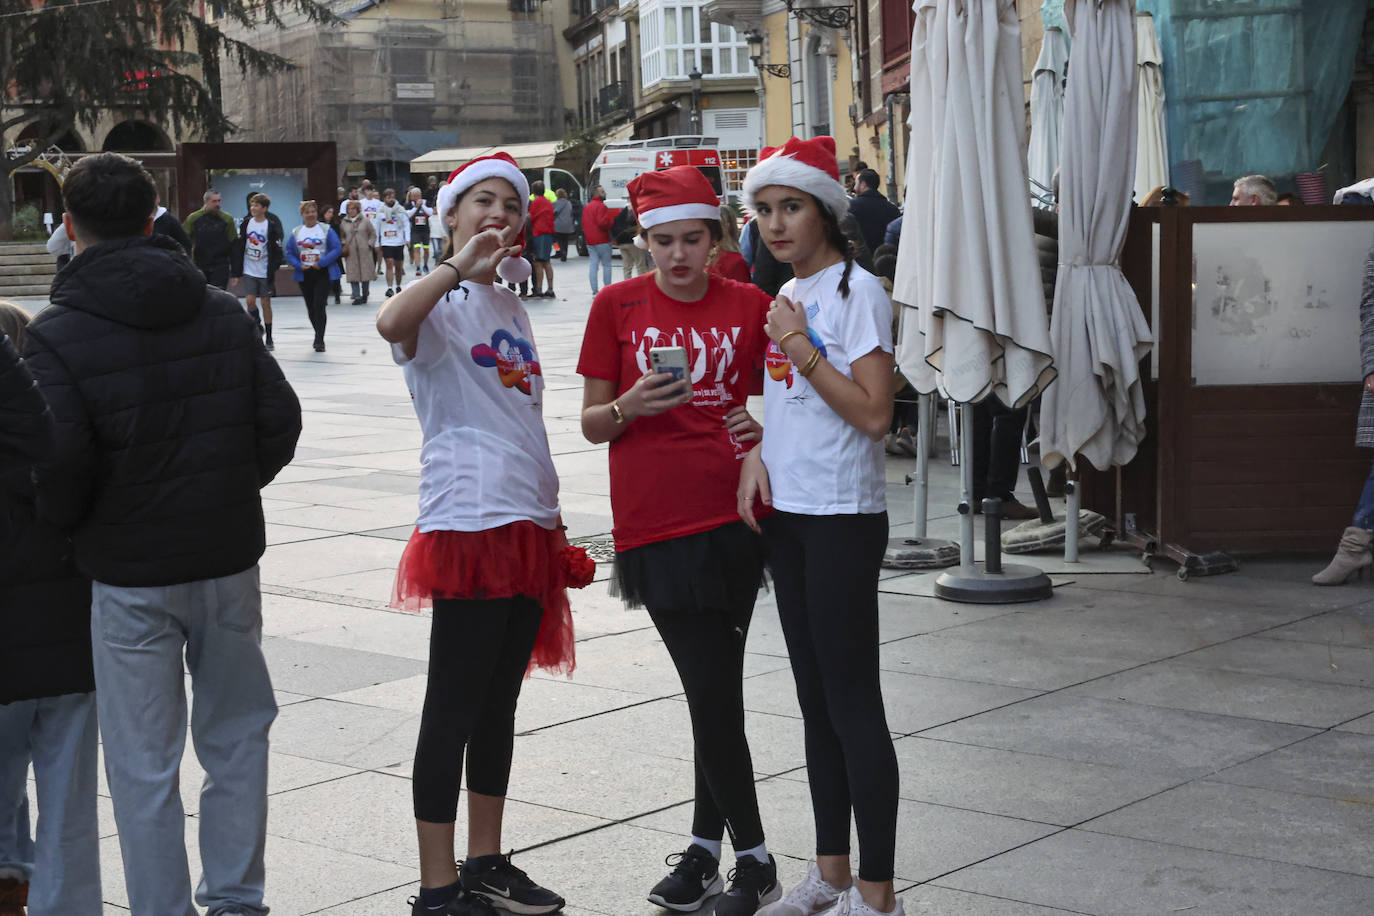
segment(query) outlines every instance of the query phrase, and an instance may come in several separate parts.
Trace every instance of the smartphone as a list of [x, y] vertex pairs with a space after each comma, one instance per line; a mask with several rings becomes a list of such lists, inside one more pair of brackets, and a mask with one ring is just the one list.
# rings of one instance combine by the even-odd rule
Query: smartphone
[[686, 350], [682, 347], [655, 347], [650, 349], [650, 360], [652, 369], [658, 373], [667, 373], [673, 375], [677, 381], [690, 381], [688, 359]]

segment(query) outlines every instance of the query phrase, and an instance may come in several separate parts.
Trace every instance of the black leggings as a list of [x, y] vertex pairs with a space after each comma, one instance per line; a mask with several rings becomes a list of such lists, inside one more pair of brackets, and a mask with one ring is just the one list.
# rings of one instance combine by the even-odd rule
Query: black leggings
[[775, 594], [805, 724], [806, 760], [815, 821], [817, 855], [849, 855], [851, 808], [860, 844], [859, 878], [876, 883], [893, 879], [899, 781], [897, 761], [886, 719], [879, 677], [877, 585], [888, 536], [887, 514], [815, 516], [778, 512], [764, 523]]
[[315, 343], [323, 342], [325, 333], [327, 301], [331, 283], [328, 272], [322, 269], [303, 270], [303, 279], [301, 283], [301, 291], [305, 301], [309, 318], [315, 333]]
[[676, 667], [686, 695], [693, 731], [695, 767], [695, 803], [692, 833], [705, 839], [721, 839], [727, 829], [736, 850], [749, 849], [764, 843], [750, 751], [745, 733], [742, 687], [744, 651], [753, 608], [752, 598], [746, 606], [719, 612], [648, 611]]
[[413, 799], [416, 819], [433, 823], [455, 822], [465, 749], [469, 791], [500, 798], [506, 795], [511, 765], [516, 704], [542, 617], [542, 607], [530, 598], [521, 597], [483, 600], [434, 599], [428, 681], [413, 771]]

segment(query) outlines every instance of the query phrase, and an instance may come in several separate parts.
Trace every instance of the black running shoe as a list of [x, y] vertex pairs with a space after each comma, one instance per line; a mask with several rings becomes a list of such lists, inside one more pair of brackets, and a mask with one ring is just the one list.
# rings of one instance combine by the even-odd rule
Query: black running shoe
[[782, 890], [777, 880], [775, 859], [770, 855], [767, 862], [762, 862], [748, 855], [737, 858], [736, 867], [729, 872], [731, 885], [717, 902], [715, 908], [715, 916], [751, 916], [760, 908], [781, 898]]
[[718, 860], [707, 850], [696, 844], [692, 844], [684, 852], [671, 854], [665, 859], [665, 863], [673, 867], [673, 871], [654, 886], [648, 897], [649, 901], [665, 908], [679, 912], [688, 912], [698, 909], [706, 899], [722, 890], [725, 884], [720, 874]]
[[460, 880], [465, 891], [472, 895], [484, 898], [491, 906], [518, 914], [549, 914], [561, 909], [565, 903], [563, 897], [533, 882], [526, 873], [512, 864], [510, 854], [505, 854], [496, 865], [483, 868], [474, 867], [466, 861], [460, 864]]
[[432, 909], [425, 906], [418, 897], [411, 897], [408, 901], [412, 907], [412, 916], [496, 916], [495, 912], [485, 898], [460, 889], [450, 901], [437, 909]]

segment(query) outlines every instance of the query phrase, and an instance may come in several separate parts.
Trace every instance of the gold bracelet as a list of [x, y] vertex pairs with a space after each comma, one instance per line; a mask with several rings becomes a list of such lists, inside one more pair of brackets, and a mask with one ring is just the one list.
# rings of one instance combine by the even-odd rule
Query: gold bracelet
[[821, 356], [821, 352], [819, 348], [813, 347], [813, 354], [804, 366], [797, 369], [800, 375], [805, 379], [814, 370]]
[[613, 419], [616, 424], [624, 424], [626, 419], [617, 401], [614, 401], [609, 404], [611, 414]]
[[784, 346], [787, 339], [794, 335], [801, 335], [806, 336], [806, 331], [802, 330], [792, 330], [782, 336], [777, 343], [780, 352], [783, 352], [785, 356]]

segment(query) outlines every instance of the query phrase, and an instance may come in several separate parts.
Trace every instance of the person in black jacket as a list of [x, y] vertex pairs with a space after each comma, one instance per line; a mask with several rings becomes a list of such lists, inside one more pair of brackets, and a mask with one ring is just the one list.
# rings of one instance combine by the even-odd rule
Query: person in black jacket
[[133, 160], [112, 152], [80, 159], [63, 184], [67, 223], [78, 253], [52, 286], [51, 303], [30, 325], [24, 353], [57, 421], [54, 459], [35, 473], [39, 518], [71, 532], [76, 571], [92, 580], [93, 658], [106, 768], [133, 913], [193, 913], [177, 774], [187, 734], [183, 657], [196, 695], [190, 735], [207, 776], [200, 798], [202, 880], [195, 901], [210, 913], [263, 913], [268, 732], [277, 710], [261, 646], [261, 602], [257, 564], [266, 547], [260, 491], [292, 458], [301, 428], [299, 401], [234, 296], [212, 287], [172, 241], [151, 234], [154, 192], [150, 176]]
[[156, 200], [157, 204], [153, 227], [154, 233], [164, 235], [176, 241], [186, 254], [190, 255], [192, 248], [191, 240], [176, 217], [165, 207], [161, 205], [160, 196]]
[[[98, 739], [90, 631], [90, 583], [75, 572], [66, 533], [36, 517], [31, 470], [28, 466], [0, 470], [0, 628], [5, 634], [0, 643], [0, 822], [13, 827], [0, 832], [0, 862], [19, 872], [0, 877], [0, 912], [18, 912], [26, 897], [31, 913], [99, 916], [103, 911], [99, 863], [99, 833], [96, 809]], [[9, 340], [22, 344], [28, 315], [15, 305], [0, 300], [0, 328], [4, 333], [4, 364], [23, 368]], [[26, 782], [31, 759], [43, 808], [35, 844], [31, 839]], [[42, 422], [30, 422], [28, 432], [39, 432], [34, 445], [53, 444]], [[0, 403], [10, 404], [9, 372], [0, 375]], [[38, 394], [30, 379], [21, 394]], [[51, 457], [32, 451], [35, 462]]]
[[22, 467], [44, 460], [51, 454], [55, 443], [55, 428], [52, 415], [29, 369], [22, 359], [12, 339], [6, 333], [0, 333], [0, 470]]
[[850, 200], [849, 213], [857, 222], [865, 244], [871, 252], [884, 243], [884, 236], [887, 226], [902, 213], [899, 208], [879, 192], [880, 178], [873, 169], [864, 169], [857, 174], [854, 185], [856, 195]]

